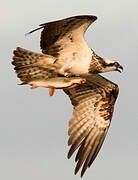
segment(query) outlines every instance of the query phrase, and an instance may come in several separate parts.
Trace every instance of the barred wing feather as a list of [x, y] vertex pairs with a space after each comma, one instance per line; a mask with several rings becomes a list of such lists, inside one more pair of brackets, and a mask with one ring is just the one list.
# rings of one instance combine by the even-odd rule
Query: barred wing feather
[[[75, 88], [76, 93], [72, 94], [70, 90], [66, 88], [65, 93], [69, 96], [74, 107], [72, 117], [69, 122], [69, 128], [68, 132], [69, 136], [68, 145], [71, 145], [71, 147], [68, 154], [68, 158], [72, 157], [71, 156], [78, 147], [79, 149], [75, 160], [77, 163], [75, 170], [75, 174], [78, 172], [82, 165], [83, 165], [81, 173], [82, 177], [84, 173], [86, 170], [88, 166], [89, 168], [96, 157], [102, 145], [110, 125], [114, 107], [114, 104], [118, 94], [118, 86], [99, 75], [95, 75], [95, 77], [91, 77], [91, 81], [92, 82], [88, 81], [84, 84], [80, 85], [76, 87]], [[95, 80], [98, 79], [98, 81]]]

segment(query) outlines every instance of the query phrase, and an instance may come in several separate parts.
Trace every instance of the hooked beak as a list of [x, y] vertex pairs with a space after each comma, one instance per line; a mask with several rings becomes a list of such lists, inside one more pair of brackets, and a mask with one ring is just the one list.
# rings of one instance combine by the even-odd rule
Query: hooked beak
[[116, 70], [117, 71], [121, 73], [123, 71], [123, 67], [122, 66], [118, 64], [118, 66]]

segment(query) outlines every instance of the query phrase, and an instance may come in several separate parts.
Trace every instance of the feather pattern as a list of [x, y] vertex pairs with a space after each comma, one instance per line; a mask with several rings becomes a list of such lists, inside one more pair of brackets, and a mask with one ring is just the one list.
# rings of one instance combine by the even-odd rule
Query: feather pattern
[[97, 74], [87, 77], [87, 82], [74, 88], [76, 92], [75, 95], [70, 93], [69, 89], [64, 90], [67, 95], [69, 96], [74, 107], [73, 113], [72, 117], [69, 122], [69, 131], [68, 129], [69, 138], [68, 143], [71, 147], [68, 154], [68, 158], [70, 158], [76, 149], [79, 147], [75, 160], [77, 163], [75, 170], [75, 175], [83, 165], [81, 175], [82, 177], [86, 170], [92, 163], [96, 157], [102, 145], [109, 127], [111, 120], [113, 112], [114, 104], [118, 94], [118, 86], [110, 81]]
[[[73, 33], [76, 31], [76, 30], [81, 28], [81, 35], [82, 37], [84, 33], [90, 24], [96, 20], [98, 18], [95, 16], [87, 15], [83, 15], [81, 16], [77, 16], [71, 17], [64, 19], [52, 22], [46, 23], [39, 25], [43, 28], [44, 28], [41, 34], [41, 38], [40, 45], [44, 53], [52, 55], [57, 55], [59, 50], [60, 50], [64, 47], [61, 48], [62, 44], [61, 46], [62, 39], [68, 39], [73, 42], [73, 37], [71, 36], [78, 35]], [[83, 27], [83, 28], [80, 27], [84, 26]], [[77, 43], [76, 41], [75, 43]]]
[[[23, 83], [26, 83], [31, 80], [38, 79], [46, 79], [50, 78], [55, 77], [55, 73], [51, 69], [47, 68], [47, 63], [45, 67], [45, 62], [43, 66], [43, 62], [41, 65], [41, 61], [46, 62], [45, 59], [46, 61], [49, 57], [49, 56], [42, 54], [33, 52], [19, 47], [17, 47], [16, 50], [13, 51], [13, 55], [14, 53], [12, 64], [16, 67], [14, 68], [17, 74], [18, 78], [20, 78], [21, 81], [23, 81]], [[52, 61], [52, 57], [50, 60]]]
[[52, 22], [41, 24], [39, 28], [29, 32], [29, 34], [41, 29], [42, 29], [40, 44], [43, 53], [37, 53], [18, 47], [14, 50], [13, 54], [14, 54], [12, 63], [17, 74], [21, 81], [25, 84], [31, 80], [47, 80], [51, 78], [55, 78], [59, 76], [67, 76], [72, 77], [77, 76], [86, 78], [86, 83], [77, 86], [73, 88], [65, 88], [64, 91], [69, 97], [73, 106], [73, 113], [69, 123], [69, 128], [68, 133], [69, 137], [68, 141], [68, 145], [71, 145], [68, 155], [69, 159], [78, 148], [78, 151], [75, 160], [76, 162], [75, 175], [82, 166], [81, 177], [85, 173], [86, 169], [91, 166], [99, 151], [103, 143], [111, 121], [115, 102], [118, 95], [118, 86], [97, 73], [103, 72], [114, 71], [120, 71], [124, 69], [118, 62], [109, 60], [109, 59], [98, 56], [93, 50], [89, 48], [84, 38], [84, 34], [87, 29], [97, 18], [96, 16], [82, 15], [84, 16], [76, 16]]
[[[43, 29], [41, 35], [40, 45], [43, 53], [54, 57], [56, 60], [54, 64], [56, 66], [57, 72], [63, 75], [65, 75], [69, 72], [71, 74], [81, 74], [88, 73], [90, 64], [92, 59], [93, 52], [88, 46], [84, 38], [84, 34], [87, 29], [91, 23], [93, 23], [97, 18], [96, 16], [84, 15], [82, 16], [76, 16], [52, 22], [46, 23], [40, 25]], [[36, 31], [34, 30], [29, 33]], [[78, 65], [79, 63], [79, 67], [78, 69]], [[35, 29], [38, 30], [39, 28]]]
[[[113, 71], [116, 70], [121, 71], [117, 68], [122, 68], [119, 63], [116, 62], [99, 56], [90, 48], [84, 38], [84, 36], [85, 32], [90, 25], [97, 19], [97, 17], [92, 15], [83, 15], [79, 16], [75, 16], [55, 21], [46, 23], [40, 25], [40, 28], [38, 28], [28, 33], [32, 33], [42, 28], [43, 29], [41, 33], [40, 45], [43, 54], [40, 55], [44, 57], [38, 59], [36, 64], [39, 66], [50, 69], [54, 70], [60, 74], [65, 76], [70, 75], [68, 76], [75, 75], [81, 75], [90, 73], [93, 74], [101, 72]], [[34, 62], [36, 58], [33, 58], [32, 62]], [[48, 55], [45, 58], [44, 55]], [[20, 61], [16, 61], [17, 63]]]

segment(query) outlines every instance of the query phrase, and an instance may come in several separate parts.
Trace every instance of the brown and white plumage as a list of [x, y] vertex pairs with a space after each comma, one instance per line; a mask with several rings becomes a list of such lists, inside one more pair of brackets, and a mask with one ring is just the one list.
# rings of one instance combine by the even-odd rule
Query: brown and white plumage
[[69, 122], [69, 128], [68, 132], [69, 136], [68, 145], [71, 145], [68, 155], [69, 159], [74, 152], [79, 146], [75, 161], [77, 162], [75, 170], [75, 175], [83, 164], [83, 167], [81, 173], [81, 177], [86, 170], [88, 166], [89, 168], [96, 157], [102, 145], [111, 122], [112, 114], [113, 114], [114, 104], [118, 95], [118, 86], [110, 81], [97, 74], [92, 76], [87, 77], [87, 83], [75, 87], [76, 94], [72, 94], [69, 89], [63, 91], [69, 96], [74, 107], [73, 109], [73, 113], [72, 117]]
[[[56, 75], [53, 70], [48, 68], [48, 62], [51, 61], [51, 57], [48, 55], [41, 54], [39, 53], [35, 53], [31, 51], [18, 47], [13, 51], [13, 55], [14, 53], [12, 64], [16, 67], [14, 68], [17, 74], [17, 75], [23, 83], [31, 80], [38, 79], [45, 79], [52, 78], [56, 77]], [[43, 65], [46, 58], [46, 61], [47, 67], [43, 67]], [[41, 62], [43, 62], [42, 64], [41, 66]]]
[[[40, 46], [42, 50], [43, 53], [49, 55], [54, 56], [52, 57], [57, 59], [52, 63], [54, 61], [51, 61], [51, 68], [54, 68], [59, 74], [66, 75], [70, 74], [73, 75], [79, 75], [83, 74], [103, 72], [117, 70], [120, 65], [118, 64], [114, 65], [115, 61], [112, 61], [105, 58], [102, 58], [96, 55], [94, 51], [90, 48], [88, 46], [84, 38], [84, 34], [87, 29], [97, 18], [96, 16], [88, 15], [83, 15], [81, 16], [76, 16], [52, 22], [42, 24], [39, 26], [41, 27], [29, 32], [29, 34], [42, 28], [43, 29], [41, 35]], [[93, 66], [93, 62], [95, 65], [97, 66]], [[45, 63], [43, 66], [45, 67]], [[108, 67], [105, 66], [108, 65]]]
[[92, 73], [91, 74], [102, 72], [113, 71], [120, 71], [119, 68], [123, 69], [117, 62], [109, 60], [105, 58], [102, 58], [95, 53], [94, 51], [89, 48], [84, 38], [84, 34], [90, 24], [94, 22], [97, 18], [96, 16], [84, 15], [82, 16], [76, 16], [57, 21], [41, 24], [40, 27], [30, 32], [31, 33], [39, 29], [43, 28], [41, 35], [41, 39], [40, 44], [43, 54], [34, 52], [18, 47], [16, 49], [13, 53], [14, 53], [13, 60], [12, 64], [14, 65], [18, 76], [23, 82], [29, 79], [39, 78], [41, 77], [46, 79], [47, 78], [53, 77], [55, 72], [62, 75], [79, 75]]
[[[51, 55], [57, 59], [54, 65], [57, 71], [61, 74], [67, 74], [68, 72], [72, 74], [81, 74], [88, 73], [88, 69], [92, 58], [93, 52], [88, 46], [85, 40], [84, 39], [84, 34], [87, 29], [91, 23], [95, 21], [98, 18], [95, 16], [90, 16], [86, 15], [84, 16], [76, 16], [57, 21], [52, 22], [39, 25], [41, 26], [41, 27], [37, 29], [30, 32], [31, 33], [41, 28], [43, 28], [41, 35], [40, 45], [43, 53], [46, 54]], [[79, 69], [78, 67], [79, 64]]]
[[102, 145], [111, 122], [114, 106], [114, 104], [118, 95], [118, 86], [100, 75], [98, 73], [110, 71], [119, 71], [123, 69], [118, 62], [103, 58], [99, 56], [92, 50], [88, 46], [84, 38], [84, 34], [90, 24], [94, 22], [97, 18], [96, 16], [91, 16], [85, 15], [83, 16], [76, 16], [53, 22], [41, 24], [40, 27], [28, 33], [31, 33], [39, 29], [43, 28], [41, 35], [40, 45], [43, 53], [37, 53], [18, 47], [14, 50], [13, 54], [14, 54], [12, 63], [15, 67], [17, 75], [23, 83], [22, 84], [37, 80], [46, 81], [46, 80], [50, 81], [50, 78], [65, 77], [67, 76], [72, 77], [80, 76], [78, 77], [85, 77], [87, 82], [72, 88], [65, 88], [64, 92], [69, 96], [74, 107], [72, 117], [69, 122], [69, 138], [68, 143], [71, 147], [68, 154], [68, 158], [70, 158], [76, 149], [79, 148], [75, 159], [77, 163], [75, 173], [76, 174], [82, 165], [81, 177], [89, 166], [90, 167], [97, 155]]
[[111, 71], [115, 70], [119, 71], [119, 68], [123, 69], [117, 62], [109, 60], [105, 58], [102, 58], [95, 53], [91, 48], [89, 48], [84, 38], [84, 34], [90, 24], [94, 22], [97, 18], [96, 16], [85, 15], [81, 16], [76, 16], [57, 21], [47, 23], [39, 25], [42, 26], [30, 32], [31, 33], [39, 29], [43, 28], [41, 35], [41, 39], [40, 44], [43, 54], [34, 52], [18, 47], [14, 52], [13, 60], [12, 64], [14, 65], [19, 78], [23, 81], [25, 76], [25, 81], [27, 76], [26, 74], [24, 77], [24, 74], [29, 72], [29, 77], [32, 78], [32, 76], [37, 77], [40, 72], [40, 76], [44, 75], [43, 77], [46, 75], [47, 71], [52, 71], [65, 76], [70, 75], [70, 76], [74, 75], [91, 74], [95, 73]]
[[[58, 56], [60, 51], [62, 50], [62, 51], [71, 46], [73, 47], [78, 46], [81, 44], [83, 45], [86, 43], [83, 37], [85, 32], [91, 23], [93, 23], [97, 18], [96, 16], [88, 15], [84, 15], [80, 16], [76, 16], [67, 18], [60, 20], [42, 24], [41, 23], [40, 28], [38, 28], [28, 33], [31, 33], [37, 30], [42, 28], [43, 30], [41, 34], [40, 46], [42, 50], [43, 53], [55, 56]], [[74, 39], [79, 39], [76, 41], [74, 41]]]

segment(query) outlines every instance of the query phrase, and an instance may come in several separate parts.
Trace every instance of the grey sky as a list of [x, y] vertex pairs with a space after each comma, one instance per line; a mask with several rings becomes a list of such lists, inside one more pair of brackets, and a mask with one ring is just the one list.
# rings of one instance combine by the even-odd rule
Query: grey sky
[[27, 32], [35, 28], [40, 24], [46, 22], [74, 15], [85, 14], [92, 14], [98, 16], [98, 20], [90, 27], [85, 36], [88, 43], [99, 55], [118, 60], [124, 67], [124, 72], [121, 74], [116, 72], [106, 73], [103, 75], [116, 83], [120, 86], [120, 91], [111, 125], [105, 142], [98, 156], [90, 169], [88, 169], [83, 179], [91, 180], [92, 179], [97, 180], [102, 179], [111, 180], [122, 179], [129, 180], [138, 178], [137, 172], [138, 166], [138, 135], [137, 131], [138, 123], [138, 105], [137, 101], [138, 81], [137, 69], [138, 63], [138, 35], [137, 31], [138, 27], [138, 0], [94, 0], [76, 1], [72, 0], [68, 1], [58, 0], [42, 0], [36, 1], [32, 0], [16, 1], [6, 0], [1, 3], [0, 10], [1, 34], [0, 32], [1, 62], [1, 73], [0, 80], [1, 84], [0, 93], [0, 149], [0, 179], [5, 180], [40, 180], [53, 179], [68, 180], [72, 179], [76, 180], [80, 180], [80, 175], [74, 176], [74, 166], [75, 168], [74, 157], [68, 161], [66, 156], [69, 149], [67, 146], [67, 139], [68, 121], [72, 113], [72, 107], [68, 98], [62, 91], [57, 91], [53, 98], [49, 97], [47, 89], [39, 88], [33, 91], [29, 89], [29, 86], [18, 86], [19, 81], [16, 76], [11, 65], [12, 51], [18, 46], [39, 52], [39, 41], [40, 31], [26, 37], [23, 35]]

